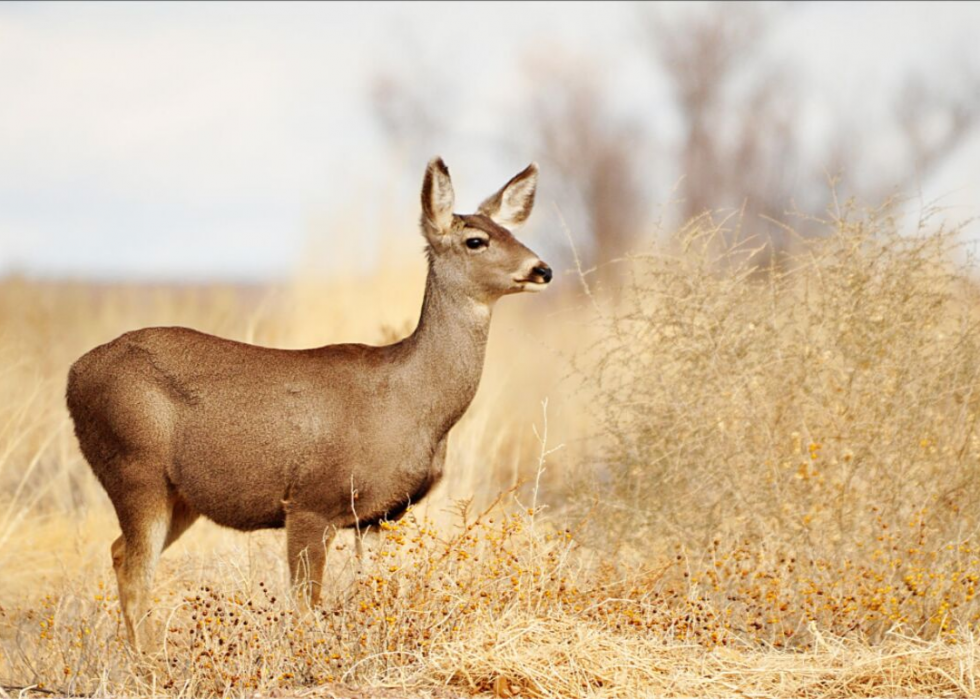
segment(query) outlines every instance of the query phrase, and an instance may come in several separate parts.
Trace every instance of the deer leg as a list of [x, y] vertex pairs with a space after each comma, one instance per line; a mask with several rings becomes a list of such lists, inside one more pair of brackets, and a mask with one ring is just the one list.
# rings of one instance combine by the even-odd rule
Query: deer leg
[[199, 513], [195, 510], [179, 495], [172, 496], [170, 526], [164, 544], [164, 550], [174, 543], [199, 517]]
[[430, 467], [430, 482], [432, 488], [441, 480], [443, 475], [448, 445], [448, 437], [444, 436], [439, 442], [433, 455]]
[[[112, 545], [112, 557], [117, 579], [120, 604], [129, 639], [137, 650], [144, 646], [141, 642], [141, 637], [148, 639], [152, 644], [153, 634], [143, 618], [147, 610], [152, 579], [171, 524], [171, 507], [164, 496], [140, 499], [136, 502], [130, 501], [117, 507], [122, 534]], [[141, 630], [141, 623], [146, 627]]]
[[[118, 598], [121, 610], [125, 610], [127, 606], [126, 594], [128, 587], [122, 582], [122, 569], [125, 558], [125, 538], [122, 534], [115, 539], [111, 546], [111, 557], [117, 581]], [[130, 629], [127, 620], [127, 632], [130, 641], [136, 648], [136, 642], [134, 633]]]
[[309, 609], [319, 604], [326, 551], [334, 536], [334, 529], [327, 518], [316, 513], [301, 511], [287, 512], [285, 524], [287, 541], [287, 552], [292, 585], [302, 607]]

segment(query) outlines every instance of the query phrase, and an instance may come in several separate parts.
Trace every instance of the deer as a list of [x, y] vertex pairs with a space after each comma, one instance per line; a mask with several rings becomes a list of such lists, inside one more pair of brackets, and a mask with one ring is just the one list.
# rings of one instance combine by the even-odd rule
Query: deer
[[130, 643], [140, 649], [152, 582], [161, 555], [202, 515], [223, 527], [244, 531], [284, 527], [290, 580], [295, 594], [308, 610], [319, 602], [327, 549], [338, 530], [364, 528], [401, 517], [440, 481], [444, 470], [449, 432], [470, 406], [480, 383], [493, 307], [503, 295], [544, 290], [552, 279], [552, 269], [512, 233], [529, 218], [535, 197], [539, 167], [532, 162], [469, 215], [454, 213], [455, 194], [447, 165], [437, 156], [427, 164], [422, 184], [420, 225], [429, 267], [420, 315], [414, 333], [389, 345], [335, 344], [300, 350], [277, 349], [230, 340], [183, 327], [150, 327], [131, 331], [82, 355], [68, 370], [66, 401], [81, 451], [114, 507], [122, 534], [110, 545], [122, 614]]

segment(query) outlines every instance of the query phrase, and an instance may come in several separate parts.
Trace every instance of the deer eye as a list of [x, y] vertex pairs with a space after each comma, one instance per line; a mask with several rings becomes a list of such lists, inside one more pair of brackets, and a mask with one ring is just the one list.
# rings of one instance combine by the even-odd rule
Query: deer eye
[[489, 241], [487, 239], [475, 237], [470, 238], [466, 239], [465, 243], [468, 248], [474, 250], [483, 247], [487, 246]]

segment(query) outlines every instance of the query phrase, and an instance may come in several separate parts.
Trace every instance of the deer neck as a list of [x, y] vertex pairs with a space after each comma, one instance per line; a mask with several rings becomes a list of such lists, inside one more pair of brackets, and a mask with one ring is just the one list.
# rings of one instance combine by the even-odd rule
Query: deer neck
[[411, 379], [410, 384], [415, 394], [414, 399], [422, 413], [433, 421], [433, 428], [444, 433], [460, 418], [474, 397], [482, 374], [493, 303], [482, 303], [444, 284], [436, 269], [430, 265], [419, 322], [414, 333], [403, 342], [405, 354], [405, 367]]

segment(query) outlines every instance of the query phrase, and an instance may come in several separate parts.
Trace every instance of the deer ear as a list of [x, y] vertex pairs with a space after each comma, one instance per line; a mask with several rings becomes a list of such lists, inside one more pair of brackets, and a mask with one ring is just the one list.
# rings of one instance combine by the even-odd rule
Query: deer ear
[[453, 217], [454, 197], [454, 192], [448, 168], [440, 157], [435, 157], [428, 163], [425, 174], [421, 191], [422, 221], [423, 232], [427, 235], [441, 235], [447, 233], [451, 229]]
[[487, 216], [503, 227], [512, 229], [522, 224], [529, 216], [532, 210], [535, 198], [538, 173], [538, 165], [533, 162], [516, 175], [496, 193], [487, 199], [480, 205], [478, 212]]

